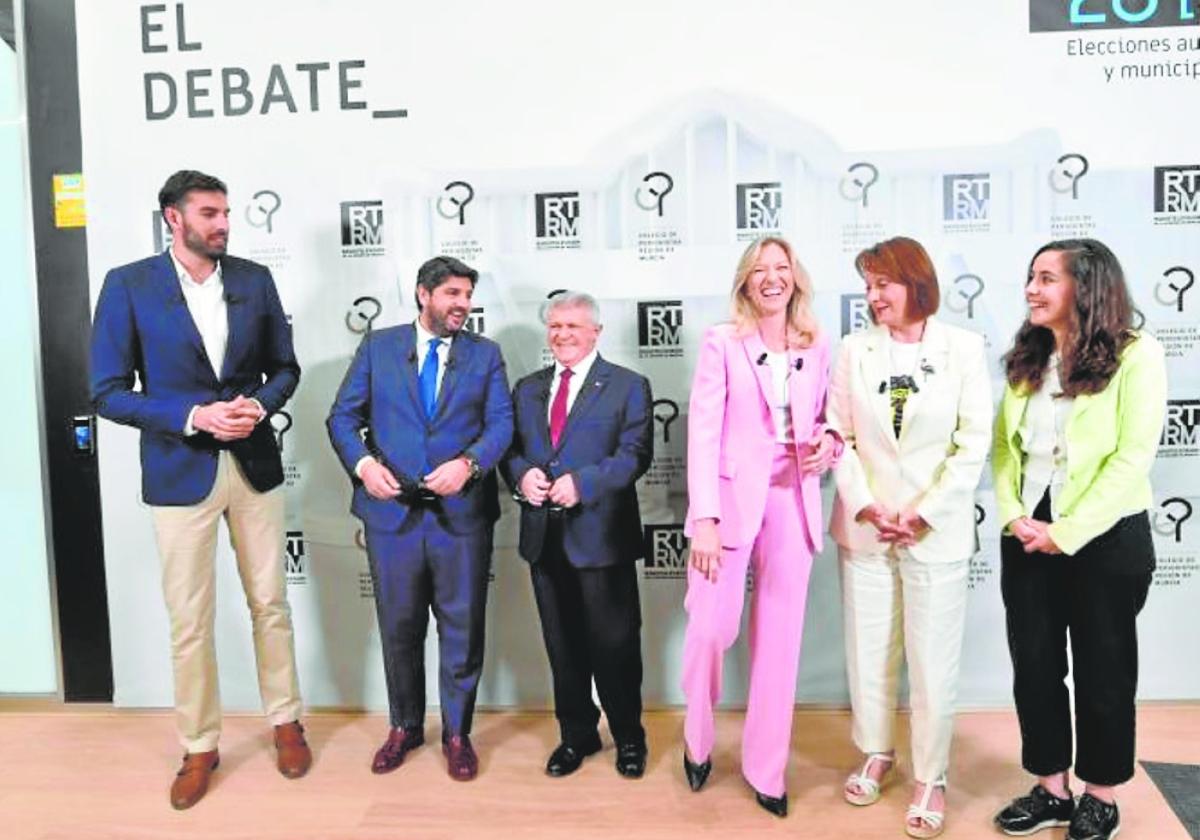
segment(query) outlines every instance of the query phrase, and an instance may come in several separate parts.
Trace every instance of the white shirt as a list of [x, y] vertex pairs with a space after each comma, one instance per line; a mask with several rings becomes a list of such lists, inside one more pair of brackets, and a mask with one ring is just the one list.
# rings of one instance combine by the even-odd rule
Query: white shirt
[[[203, 283], [196, 282], [177, 257], [172, 249], [168, 247], [167, 251], [174, 266], [189, 313], [198, 331], [215, 376], [220, 379], [228, 338], [227, 305], [225, 299], [221, 263], [217, 260], [214, 270]], [[183, 432], [186, 437], [196, 434], [193, 418], [200, 405], [192, 407], [188, 415]]]
[[[587, 355], [571, 366], [572, 375], [569, 381], [569, 389], [567, 393], [567, 403], [566, 407], [568, 416], [598, 355], [597, 349], [593, 348]], [[549, 423], [551, 410], [561, 384], [561, 374], [566, 367], [556, 361], [547, 406], [547, 422]]]
[[792, 369], [786, 352], [775, 352], [767, 351], [767, 363], [770, 370], [772, 383], [771, 394], [771, 409], [775, 427], [777, 443], [790, 443], [794, 441], [794, 436], [790, 406], [790, 391], [788, 382]]
[[228, 338], [228, 321], [221, 265], [218, 260], [213, 271], [203, 282], [196, 282], [177, 258], [173, 250], [169, 249], [169, 253], [177, 274], [187, 307], [200, 335], [215, 376], [220, 379]]
[[1073, 406], [1073, 398], [1061, 396], [1058, 354], [1053, 354], [1050, 360], [1040, 389], [1030, 396], [1018, 430], [1022, 450], [1025, 455], [1021, 495], [1025, 516], [1031, 516], [1045, 494], [1049, 491], [1052, 519], [1057, 518], [1057, 498], [1067, 478], [1067, 459], [1066, 424]]

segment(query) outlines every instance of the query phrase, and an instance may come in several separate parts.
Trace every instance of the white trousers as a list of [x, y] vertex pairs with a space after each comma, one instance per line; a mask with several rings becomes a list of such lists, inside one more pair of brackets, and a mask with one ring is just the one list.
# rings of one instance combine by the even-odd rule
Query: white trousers
[[931, 563], [916, 561], [905, 548], [894, 548], [882, 554], [856, 552], [839, 548], [848, 680], [852, 707], [852, 738], [863, 753], [888, 752], [894, 748], [894, 723], [902, 656], [907, 659], [910, 689], [912, 760], [914, 777], [920, 782], [931, 783], [947, 770], [952, 734], [966, 606], [969, 560]]
[[215, 549], [219, 518], [226, 518], [251, 618], [261, 699], [268, 718], [274, 726], [299, 719], [301, 704], [295, 661], [290, 610], [286, 598], [284, 560], [284, 503], [282, 486], [261, 494], [249, 485], [232, 455], [222, 450], [212, 491], [206, 499], [191, 506], [156, 506], [152, 508], [162, 569], [162, 585], [170, 622], [177, 726], [181, 743], [189, 753], [215, 750], [222, 726], [214, 632], [215, 604]]

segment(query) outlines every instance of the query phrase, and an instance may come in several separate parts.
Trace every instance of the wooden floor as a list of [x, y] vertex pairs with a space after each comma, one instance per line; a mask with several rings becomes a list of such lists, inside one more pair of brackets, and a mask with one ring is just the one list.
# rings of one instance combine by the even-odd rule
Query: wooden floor
[[[615, 774], [611, 744], [568, 779], [548, 779], [541, 768], [557, 740], [554, 719], [543, 713], [480, 713], [473, 737], [481, 757], [481, 777], [466, 784], [449, 780], [438, 748], [425, 746], [394, 774], [374, 777], [368, 770], [369, 759], [386, 731], [381, 715], [313, 714], [305, 720], [317, 758], [309, 776], [290, 782], [275, 772], [268, 731], [260, 718], [237, 716], [226, 718], [221, 765], [208, 796], [189, 812], [175, 812], [168, 806], [167, 790], [180, 756], [170, 714], [65, 708], [39, 710], [8, 703], [0, 706], [0, 837], [4, 840], [170, 840], [174, 838], [218, 838], [225, 840], [352, 840], [472, 838], [607, 840], [767, 837], [840, 838], [903, 837], [903, 815], [910, 793], [906, 749], [901, 745], [900, 781], [889, 784], [880, 803], [860, 810], [841, 801], [840, 783], [854, 759], [846, 712], [801, 710], [796, 714], [790, 777], [791, 816], [780, 821], [758, 808], [738, 773], [739, 714], [720, 715], [714, 774], [703, 793], [690, 793], [680, 772], [681, 714], [673, 711], [647, 715], [651, 762], [644, 780], [625, 780]], [[998, 838], [989, 820], [1001, 802], [1032, 784], [1017, 765], [1018, 733], [1012, 712], [972, 712], [959, 716], [950, 779], [947, 838]], [[1192, 764], [1200, 760], [1200, 705], [1153, 705], [1139, 709], [1139, 758]], [[1142, 769], [1122, 791], [1123, 839], [1186, 840], [1187, 834]], [[1039, 838], [1063, 838], [1065, 829], [1039, 834]], [[427, 733], [436, 745], [439, 731], [433, 720]]]

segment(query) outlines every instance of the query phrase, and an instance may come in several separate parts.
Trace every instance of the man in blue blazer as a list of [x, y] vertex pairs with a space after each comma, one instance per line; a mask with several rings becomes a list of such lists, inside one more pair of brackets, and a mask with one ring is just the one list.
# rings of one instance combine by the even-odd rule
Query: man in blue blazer
[[305, 774], [312, 760], [298, 719], [301, 708], [284, 574], [284, 503], [280, 454], [267, 419], [282, 407], [296, 387], [300, 374], [288, 325], [270, 272], [264, 266], [226, 255], [230, 214], [224, 182], [188, 169], [171, 175], [159, 193], [160, 208], [174, 238], [167, 251], [108, 272], [95, 311], [91, 348], [91, 394], [99, 415], [140, 429], [143, 499], [152, 509], [170, 625], [178, 729], [186, 755], [170, 791], [172, 806], [187, 809], [203, 796], [216, 765], [221, 718], [214, 639], [214, 553], [219, 518], [227, 520], [252, 621], [260, 688], [266, 713], [274, 725], [278, 769], [291, 779]]
[[593, 678], [617, 748], [616, 767], [621, 776], [636, 778], [644, 773], [647, 751], [641, 717], [640, 603], [635, 562], [643, 556], [642, 532], [635, 481], [647, 471], [653, 456], [651, 387], [645, 377], [600, 358], [595, 346], [602, 328], [597, 303], [589, 294], [568, 291], [553, 298], [546, 307], [547, 340], [556, 363], [519, 381], [514, 390], [516, 436], [502, 469], [522, 504], [519, 553], [530, 564], [533, 587], [553, 676], [556, 716], [560, 724], [561, 742], [548, 759], [546, 772], [553, 777], [574, 773], [584, 758], [602, 748], [597, 730], [599, 713], [591, 699]]
[[339, 390], [327, 421], [330, 438], [354, 485], [351, 511], [363, 521], [374, 588], [389, 698], [391, 730], [374, 757], [371, 769], [378, 774], [396, 769], [410, 751], [424, 743], [425, 697], [424, 642], [431, 608], [438, 625], [442, 742], [451, 778], [464, 781], [474, 778], [479, 766], [469, 736], [483, 658], [485, 610], [494, 524], [499, 515], [495, 467], [512, 439], [512, 409], [504, 364], [498, 344], [462, 329], [469, 314], [478, 272], [456, 259], [436, 256], [419, 267], [415, 291], [419, 314], [414, 323], [372, 332], [361, 344]]

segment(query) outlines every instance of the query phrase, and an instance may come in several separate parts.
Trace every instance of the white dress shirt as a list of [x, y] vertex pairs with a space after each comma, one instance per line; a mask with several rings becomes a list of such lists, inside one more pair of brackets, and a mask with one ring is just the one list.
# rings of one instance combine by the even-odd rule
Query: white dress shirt
[[771, 396], [771, 410], [774, 421], [777, 443], [791, 443], [794, 439], [790, 406], [790, 393], [788, 382], [792, 369], [786, 352], [775, 352], [767, 351], [767, 363], [770, 370], [772, 383]]
[[[213, 271], [203, 282], [197, 282], [178, 259], [172, 249], [168, 248], [168, 253], [175, 269], [189, 313], [198, 331], [215, 376], [220, 379], [228, 338], [227, 304], [225, 300], [221, 265], [218, 260]], [[185, 424], [184, 435], [189, 437], [197, 432], [192, 421], [200, 405], [192, 407]]]
[[[568, 416], [598, 355], [597, 349], [593, 348], [590, 352], [571, 367], [572, 375], [569, 381], [569, 387], [566, 407]], [[547, 407], [547, 423], [550, 423], [550, 412], [561, 384], [561, 374], [565, 367], [556, 360]]]

